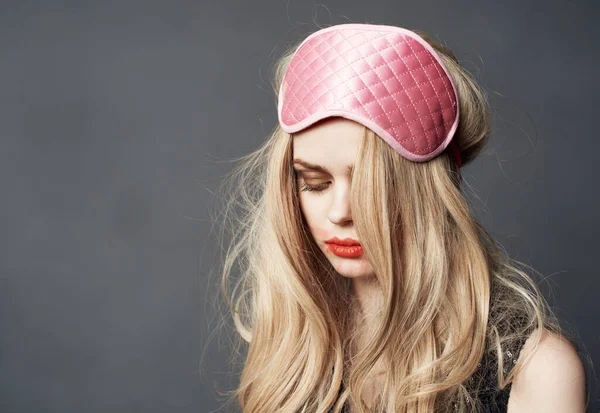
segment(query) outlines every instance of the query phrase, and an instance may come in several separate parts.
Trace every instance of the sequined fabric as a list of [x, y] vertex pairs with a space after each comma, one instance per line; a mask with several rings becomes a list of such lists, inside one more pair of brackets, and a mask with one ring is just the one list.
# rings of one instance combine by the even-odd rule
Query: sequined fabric
[[[480, 401], [480, 413], [506, 413], [511, 386], [510, 384], [502, 390], [498, 389], [497, 368], [497, 358], [490, 356], [484, 358], [487, 365], [482, 366], [482, 362], [478, 364], [480, 377], [484, 379], [484, 385], [478, 390], [478, 397]], [[507, 376], [517, 363], [521, 348], [524, 341], [525, 340], [521, 339], [511, 347], [503, 350], [503, 363], [504, 361], [503, 373]], [[455, 402], [453, 411], [458, 412], [458, 406]], [[468, 381], [469, 385], [473, 383], [473, 375]], [[470, 399], [465, 399], [466, 403], [470, 403]]]

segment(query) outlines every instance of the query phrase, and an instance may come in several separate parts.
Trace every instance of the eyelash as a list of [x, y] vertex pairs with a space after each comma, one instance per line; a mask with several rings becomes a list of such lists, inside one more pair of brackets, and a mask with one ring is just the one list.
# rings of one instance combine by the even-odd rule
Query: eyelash
[[303, 183], [300, 190], [304, 191], [317, 192], [321, 192], [325, 190], [328, 186], [329, 185], [325, 183], [313, 186], [309, 185], [304, 182]]

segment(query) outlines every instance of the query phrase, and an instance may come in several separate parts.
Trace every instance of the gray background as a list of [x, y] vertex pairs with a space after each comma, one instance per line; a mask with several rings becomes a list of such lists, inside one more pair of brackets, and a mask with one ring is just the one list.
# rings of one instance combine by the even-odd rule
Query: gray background
[[[537, 269], [545, 278], [535, 278], [561, 319], [579, 333], [578, 345], [594, 359], [586, 361], [592, 400], [599, 398], [596, 375], [589, 362], [600, 363], [598, 251], [598, 160], [599, 54], [598, 2], [587, 1], [341, 1], [234, 1], [141, 1], [97, 2], [1, 1], [0, 6], [0, 180], [2, 187], [0, 247], [0, 412], [210, 412], [222, 406], [215, 389], [229, 390], [237, 381], [228, 364], [230, 333], [214, 333], [217, 317], [212, 303], [216, 293], [218, 257], [210, 220], [216, 186], [233, 164], [226, 161], [256, 148], [276, 122], [275, 100], [269, 85], [270, 66], [287, 45], [323, 25], [350, 22], [382, 23], [423, 29], [448, 44], [489, 93], [494, 112], [494, 134], [485, 154], [464, 169], [465, 179], [481, 199], [473, 200], [476, 214], [513, 256]], [[592, 401], [589, 412], [599, 412], [599, 402]]]

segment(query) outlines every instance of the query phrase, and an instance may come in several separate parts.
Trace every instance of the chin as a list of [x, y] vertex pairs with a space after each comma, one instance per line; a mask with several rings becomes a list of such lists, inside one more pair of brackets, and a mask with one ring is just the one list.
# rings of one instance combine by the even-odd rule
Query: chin
[[373, 270], [369, 262], [364, 258], [352, 258], [352, 259], [335, 256], [328, 258], [335, 269], [337, 273], [346, 278], [354, 279], [361, 278], [367, 278], [373, 276], [374, 274]]
[[371, 275], [367, 274], [349, 273], [337, 271], [339, 275], [345, 278], [350, 279], [356, 279], [367, 278]]

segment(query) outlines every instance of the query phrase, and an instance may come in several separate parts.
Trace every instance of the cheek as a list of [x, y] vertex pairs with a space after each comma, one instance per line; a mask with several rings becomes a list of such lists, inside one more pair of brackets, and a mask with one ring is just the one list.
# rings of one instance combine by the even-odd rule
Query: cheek
[[327, 231], [318, 227], [313, 226], [312, 228], [311, 226], [311, 231], [314, 236], [317, 240], [324, 240], [329, 238], [328, 233]]
[[308, 195], [310, 196], [300, 196], [299, 202], [302, 213], [311, 232], [316, 236], [321, 236], [319, 227], [322, 227], [327, 219], [327, 209], [326, 200], [322, 197], [316, 198], [318, 197]]

